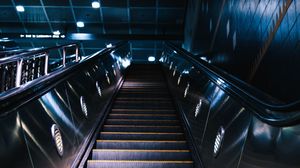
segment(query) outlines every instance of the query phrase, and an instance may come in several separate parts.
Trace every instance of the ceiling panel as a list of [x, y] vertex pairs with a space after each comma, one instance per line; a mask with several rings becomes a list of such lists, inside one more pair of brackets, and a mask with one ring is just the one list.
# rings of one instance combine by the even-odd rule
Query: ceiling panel
[[184, 15], [183, 16], [184, 10], [182, 9], [159, 9], [159, 14], [158, 21], [161, 23], [183, 23]]
[[[99, 9], [92, 9], [91, 4], [92, 0], [4, 0], [0, 0], [0, 33], [25, 33], [26, 30], [29, 33], [41, 33], [50, 34], [57, 30], [64, 34], [79, 32], [82, 33], [92, 33], [100, 35], [105, 35], [105, 40], [101, 39], [90, 41], [84, 41], [80, 52], [91, 53], [105, 46], [106, 43], [121, 35], [122, 39], [129, 37], [133, 39], [143, 37], [163, 37], [166, 35], [176, 35], [173, 37], [178, 37], [183, 35], [183, 22], [185, 14], [185, 5], [187, 0], [97, 0], [101, 3]], [[160, 52], [161, 43], [154, 41], [140, 41], [132, 44], [136, 56], [140, 54], [146, 57], [151, 53], [156, 54]], [[40, 40], [36, 39], [32, 41], [29, 39], [19, 39], [24, 47], [29, 47], [33, 46], [37, 47], [42, 46], [48, 47], [59, 44], [71, 42], [65, 39], [59, 41], [53, 40]], [[14, 5], [24, 5], [25, 12], [17, 13]], [[76, 28], [76, 21], [83, 21], [86, 25], [82, 28]]]
[[24, 24], [28, 31], [28, 33], [38, 33], [51, 32], [50, 28], [49, 27], [48, 23], [24, 23]]
[[121, 23], [119, 24], [107, 24], [103, 25], [105, 26], [106, 33], [109, 34], [128, 34], [129, 32], [128, 27], [130, 26], [127, 24]]
[[59, 30], [62, 34], [65, 34], [73, 32], [77, 32], [77, 28], [75, 24], [71, 23], [51, 23], [51, 28], [52, 26], [53, 31]]
[[11, 0], [1, 0], [0, 3], [0, 5], [12, 5], [12, 4]]
[[148, 35], [155, 34], [156, 29], [156, 25], [154, 24], [146, 24], [132, 23], [131, 26], [130, 25], [133, 34], [146, 34]]
[[0, 7], [0, 22], [19, 22], [19, 20], [18, 16], [14, 7]]
[[131, 7], [155, 7], [156, 5], [156, 1], [154, 0], [129, 0], [129, 3]]
[[132, 23], [137, 23], [150, 22], [154, 22], [155, 24], [156, 20], [156, 10], [152, 8], [153, 9], [149, 8], [146, 8], [142, 9], [132, 9], [130, 10], [131, 20]]
[[101, 0], [101, 5], [104, 7], [127, 7], [127, 0]]
[[47, 14], [49, 18], [50, 21], [65, 22], [74, 22], [74, 18], [72, 12], [73, 11], [69, 8], [52, 8], [46, 7]]
[[162, 7], [178, 7], [180, 8], [185, 6], [186, 1], [182, 0], [159, 0], [159, 6]]
[[90, 8], [74, 8], [75, 15], [77, 20], [89, 22], [94, 22], [99, 23], [101, 20], [99, 10]]
[[114, 23], [119, 22], [121, 23], [128, 22], [128, 12], [126, 8], [105, 8], [101, 11], [103, 11], [103, 15], [104, 23]]
[[1, 24], [1, 29], [2, 33], [25, 33], [25, 31], [23, 27], [22, 23], [18, 22], [11, 22], [9, 23]]
[[23, 5], [26, 6], [24, 5], [29, 6], [40, 6], [41, 5], [40, 0], [14, 0], [15, 4], [18, 5]]
[[26, 12], [24, 12], [20, 13], [20, 17], [23, 22], [31, 22], [35, 23], [42, 22], [47, 22], [47, 19], [44, 11], [42, 7], [26, 7]]
[[84, 28], [79, 28], [79, 31], [83, 33], [87, 33], [94, 32], [96, 34], [102, 34], [103, 30], [103, 24], [99, 23], [86, 23]]
[[[43, 0], [45, 6], [70, 6], [69, 0]], [[75, 1], [77, 0], [73, 0]]]

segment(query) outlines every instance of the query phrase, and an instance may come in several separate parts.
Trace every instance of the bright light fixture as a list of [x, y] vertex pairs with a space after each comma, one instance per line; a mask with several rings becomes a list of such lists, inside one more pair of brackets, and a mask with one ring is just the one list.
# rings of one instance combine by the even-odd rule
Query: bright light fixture
[[124, 68], [128, 68], [126, 67], [130, 66], [131, 63], [129, 59], [125, 58], [124, 60], [121, 60], [121, 63]]
[[76, 23], [77, 27], [81, 28], [85, 26], [84, 23], [85, 22], [79, 21]]
[[153, 56], [149, 56], [148, 59], [149, 62], [154, 62], [155, 61], [155, 57]]
[[110, 43], [106, 45], [106, 48], [110, 48], [114, 46]]
[[98, 1], [94, 1], [93, 3], [92, 1], [92, 7], [95, 8], [95, 9], [100, 8], [100, 3]]
[[16, 5], [16, 10], [19, 12], [24, 12], [25, 10], [24, 6], [20, 5], [18, 5], [17, 7]]
[[61, 34], [59, 30], [55, 31], [52, 33], [55, 35], [60, 35]]

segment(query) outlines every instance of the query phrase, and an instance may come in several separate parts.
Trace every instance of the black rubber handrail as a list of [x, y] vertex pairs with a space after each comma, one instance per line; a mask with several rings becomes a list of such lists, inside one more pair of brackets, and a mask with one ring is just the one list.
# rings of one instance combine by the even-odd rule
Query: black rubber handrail
[[276, 103], [270, 102], [273, 100], [266, 100], [266, 96], [258, 96], [251, 93], [255, 88], [221, 70], [214, 67], [205, 61], [196, 59], [193, 54], [192, 54], [170, 42], [165, 42], [166, 46], [177, 52], [181, 56], [191, 63], [197, 68], [203, 71], [209, 78], [211, 80], [217, 84], [220, 79], [227, 85], [218, 85], [226, 91], [230, 92], [232, 94], [240, 100], [244, 104], [248, 105], [252, 108], [254, 113], [262, 120], [270, 124], [283, 126], [284, 125], [292, 125], [300, 121], [300, 99], [294, 102], [288, 103]]
[[[41, 77], [36, 79], [29, 83], [22, 86], [23, 87], [14, 88], [0, 94], [0, 117], [8, 114], [16, 109], [21, 106], [37, 97], [38, 97], [45, 93], [50, 88], [54, 85], [62, 81], [67, 77], [73, 74], [80, 68], [100, 57], [105, 56], [109, 53], [127, 44], [127, 41], [123, 41], [115, 44], [112, 47], [103, 49], [78, 62], [74, 62], [69, 64], [65, 67], [57, 71], [52, 72], [47, 75]], [[56, 46], [52, 48], [57, 48]]]

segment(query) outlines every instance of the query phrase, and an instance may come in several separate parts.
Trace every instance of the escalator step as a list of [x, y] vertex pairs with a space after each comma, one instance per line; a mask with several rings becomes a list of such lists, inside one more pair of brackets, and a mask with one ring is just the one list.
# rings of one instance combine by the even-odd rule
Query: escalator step
[[182, 133], [171, 133], [153, 132], [101, 132], [100, 135], [100, 139], [105, 140], [184, 140], [184, 134]]
[[192, 168], [193, 166], [193, 161], [189, 160], [185, 161], [156, 161], [152, 160], [150, 161], [146, 161], [138, 160], [140, 161], [134, 160], [88, 160], [87, 167], [88, 168], [133, 168]]
[[113, 105], [113, 108], [120, 108], [135, 109], [150, 109], [148, 108], [157, 109], [171, 109], [173, 105], [169, 104], [151, 103], [153, 104], [129, 104], [121, 103], [123, 104], [117, 103]]
[[133, 149], [93, 149], [92, 154], [92, 159], [95, 160], [103, 159], [104, 160], [186, 160], [190, 158], [190, 151], [188, 150], [153, 150]]
[[181, 126], [181, 122], [178, 117], [168, 86], [161, 72], [160, 66], [156, 65], [135, 65], [128, 68], [125, 80], [112, 106], [112, 108], [100, 132], [95, 146], [90, 155], [90, 160], [87, 161], [87, 168], [193, 168], [193, 163], [190, 150]]
[[112, 124], [120, 125], [156, 125], [158, 124], [164, 126], [175, 126], [179, 124], [181, 122], [178, 120], [150, 120], [134, 119], [107, 119], [106, 122], [107, 125], [114, 125]]
[[103, 127], [103, 131], [110, 132], [121, 132], [125, 131], [134, 132], [182, 132], [182, 128], [179, 126], [153, 126], [135, 125], [104, 125]]
[[186, 141], [162, 141], [144, 140], [97, 140], [96, 147], [102, 149], [145, 149], [168, 150], [175, 149], [179, 150], [188, 149]]
[[155, 93], [157, 94], [153, 93], [149, 92], [150, 93], [129, 93], [129, 92], [127, 93], [123, 92], [122, 94], [120, 91], [119, 96], [119, 97], [123, 97], [138, 98], [158, 98], [156, 97], [165, 98], [170, 98], [170, 95], [165, 93], [161, 94], [163, 93]]
[[177, 118], [178, 117], [174, 114], [130, 114], [120, 113], [114, 114], [116, 113], [113, 113], [109, 114], [108, 118], [111, 119], [150, 119], [155, 120], [153, 119], [162, 120], [176, 120]]
[[128, 113], [132, 113], [147, 114], [157, 114], [155, 113], [162, 114], [174, 114], [175, 112], [175, 110], [173, 109], [125, 109], [117, 108], [113, 108], [111, 111], [115, 113], [124, 113], [124, 112]]
[[163, 98], [159, 97], [151, 97], [153, 98], [149, 97], [136, 97], [138, 98], [134, 97], [119, 97], [115, 99], [117, 100], [115, 101], [121, 101], [119, 100], [124, 101], [171, 101], [171, 99], [167, 97]]

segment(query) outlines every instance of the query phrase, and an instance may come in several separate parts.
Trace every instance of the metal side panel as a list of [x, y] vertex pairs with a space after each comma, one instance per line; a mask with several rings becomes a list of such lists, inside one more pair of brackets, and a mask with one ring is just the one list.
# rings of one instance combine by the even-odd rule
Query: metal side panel
[[262, 122], [254, 117], [252, 121], [250, 129], [249, 128], [248, 138], [246, 142], [244, 151], [239, 168], [299, 168], [300, 162], [299, 158], [300, 154], [300, 146], [299, 142], [300, 136], [300, 125], [284, 127], [279, 127], [271, 126]]
[[[174, 62], [170, 70], [170, 65], [164, 66], [166, 77], [168, 78], [171, 90], [176, 96], [181, 107], [181, 111], [186, 121], [186, 126], [190, 133], [191, 133], [194, 144], [193, 145], [200, 155], [201, 161], [205, 168], [211, 167], [218, 168], [218, 167], [222, 168], [226, 167], [230, 168], [238, 166], [242, 155], [243, 149], [247, 136], [249, 125], [251, 120], [251, 116], [247, 108], [236, 102], [231, 96], [226, 93], [214, 83], [207, 78], [202, 76], [198, 70], [191, 69], [188, 74], [179, 73], [191, 66], [186, 65], [179, 67], [185, 62], [180, 62], [176, 63]], [[224, 129], [223, 139], [218, 142], [220, 146], [215, 155], [216, 141], [219, 130]]]
[[5, 117], [1, 117], [0, 120], [0, 151], [0, 155], [1, 167], [19, 168], [20, 167], [28, 168], [32, 167], [26, 144], [23, 133], [20, 118], [17, 111]]
[[[76, 137], [77, 129], [73, 122], [71, 112], [66, 104], [64, 103], [66, 100], [61, 99], [55, 91], [51, 90], [40, 98], [29, 103], [25, 106], [20, 109], [20, 116], [25, 135], [28, 142], [28, 146], [33, 160], [34, 167], [65, 167], [70, 164], [74, 158], [75, 152], [74, 146], [77, 146]], [[53, 124], [56, 124], [60, 131], [62, 138], [63, 150], [63, 154], [61, 157], [58, 153], [56, 149], [55, 142], [52, 136], [52, 129]], [[64, 85], [62, 84], [58, 86], [54, 89], [63, 94], [64, 89]]]
[[[54, 77], [49, 74], [43, 83], [31, 83], [33, 86], [23, 90], [5, 100], [3, 104], [8, 104], [6, 109], [1, 109], [3, 112], [0, 117], [0, 155], [1, 167], [40, 167], [47, 168], [74, 167], [78, 164], [90, 142], [92, 136], [99, 123], [103, 117], [105, 111], [118, 85], [122, 83], [122, 72], [126, 67], [120, 65], [126, 54], [126, 60], [130, 62], [130, 56], [126, 48], [127, 53], [121, 53], [116, 51], [114, 57], [109, 53], [105, 53], [92, 56], [77, 65], [71, 65], [64, 70], [53, 73]], [[23, 103], [18, 101], [26, 99]], [[22, 85], [19, 89], [23, 89]], [[18, 102], [14, 104], [10, 102]]]

